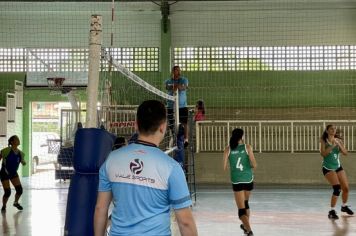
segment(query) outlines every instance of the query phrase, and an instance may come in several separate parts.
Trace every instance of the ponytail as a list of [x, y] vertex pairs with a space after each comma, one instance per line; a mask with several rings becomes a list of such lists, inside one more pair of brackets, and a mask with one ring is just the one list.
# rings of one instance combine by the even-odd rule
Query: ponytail
[[230, 138], [229, 145], [231, 150], [235, 149], [238, 145], [238, 143], [242, 138], [244, 133], [242, 129], [237, 128], [232, 131], [232, 134]]
[[323, 133], [321, 138], [326, 144], [328, 136], [327, 130], [332, 126], [334, 126], [330, 124], [326, 126], [326, 128]]

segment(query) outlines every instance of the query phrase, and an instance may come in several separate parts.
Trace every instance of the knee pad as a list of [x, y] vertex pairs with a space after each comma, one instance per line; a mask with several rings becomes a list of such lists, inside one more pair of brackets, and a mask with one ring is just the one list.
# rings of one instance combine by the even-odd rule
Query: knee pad
[[17, 195], [22, 195], [23, 191], [23, 189], [21, 185], [17, 185], [19, 186], [15, 186], [16, 194]]
[[331, 186], [333, 187], [333, 195], [335, 196], [339, 196], [341, 191], [341, 187], [340, 184], [335, 185]]
[[239, 218], [240, 218], [245, 215], [247, 214], [247, 212], [245, 208], [241, 209], [238, 209], [238, 214]]
[[11, 189], [10, 188], [6, 188], [5, 190], [4, 188], [4, 196], [5, 198], [9, 198], [11, 194]]
[[245, 200], [245, 208], [246, 210], [249, 209], [249, 204], [248, 200]]

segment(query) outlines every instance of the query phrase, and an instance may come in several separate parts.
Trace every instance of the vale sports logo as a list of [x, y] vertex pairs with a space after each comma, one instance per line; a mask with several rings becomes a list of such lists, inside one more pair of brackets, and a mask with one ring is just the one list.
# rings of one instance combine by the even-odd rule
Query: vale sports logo
[[133, 174], [136, 175], [140, 174], [143, 170], [144, 165], [142, 161], [138, 159], [134, 159], [134, 160], [130, 162], [130, 169]]

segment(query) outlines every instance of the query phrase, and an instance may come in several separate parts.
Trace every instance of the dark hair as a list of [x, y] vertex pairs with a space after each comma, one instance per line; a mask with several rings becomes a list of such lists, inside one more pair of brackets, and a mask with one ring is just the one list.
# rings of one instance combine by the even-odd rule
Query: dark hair
[[327, 130], [334, 125], [330, 124], [328, 125], [327, 125], [325, 130], [324, 131], [322, 135], [322, 139], [326, 144], [328, 136]]
[[166, 109], [163, 103], [159, 101], [155, 100], [147, 100], [142, 103], [138, 108], [137, 113], [137, 124], [139, 133], [148, 135], [153, 134], [157, 131], [160, 125], [165, 122], [167, 118], [166, 119], [167, 114]]
[[198, 100], [196, 105], [197, 109], [202, 111], [202, 114], [205, 114], [205, 110], [204, 101], [202, 100]]
[[121, 137], [117, 137], [114, 143], [112, 150], [115, 150], [120, 148], [126, 145], [126, 141], [125, 137], [119, 136]]
[[238, 128], [237, 128], [232, 131], [232, 134], [230, 138], [229, 145], [231, 150], [236, 148], [238, 145], [238, 141], [242, 139], [244, 132], [242, 129]]
[[17, 135], [15, 135], [11, 136], [8, 140], [8, 146], [12, 146], [12, 143], [16, 138], [19, 139]]
[[175, 69], [180, 68], [178, 65], [176, 65], [172, 67], [172, 71], [171, 71], [172, 73]]

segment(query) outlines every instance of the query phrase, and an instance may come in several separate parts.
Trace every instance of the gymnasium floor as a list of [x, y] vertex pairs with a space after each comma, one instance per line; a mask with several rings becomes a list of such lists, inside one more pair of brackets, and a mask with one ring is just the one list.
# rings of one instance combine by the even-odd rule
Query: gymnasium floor
[[[337, 236], [356, 235], [356, 217], [341, 217], [336, 221], [330, 221], [327, 217], [329, 198], [331, 191], [323, 186], [317, 189], [296, 187], [273, 188], [256, 186], [250, 201], [252, 212], [251, 221], [255, 235], [272, 236], [303, 236], [307, 235], [320, 236]], [[66, 182], [56, 182], [53, 187], [64, 187], [62, 188], [49, 188], [45, 190], [25, 190], [22, 200], [24, 210], [20, 213], [9, 203], [7, 213], [1, 215], [0, 235], [9, 236], [40, 236], [44, 235], [63, 236], [63, 228], [64, 224], [68, 181]], [[211, 188], [211, 187], [198, 188], [197, 197], [197, 202], [194, 207], [194, 214], [198, 227], [199, 235], [218, 236], [243, 235], [239, 227], [236, 208], [231, 190], [227, 187]], [[356, 189], [351, 189], [349, 204], [356, 210]], [[172, 224], [173, 235], [178, 235], [176, 225]], [[24, 179], [24, 186], [29, 187], [32, 183]], [[13, 201], [13, 195], [9, 202]]]

